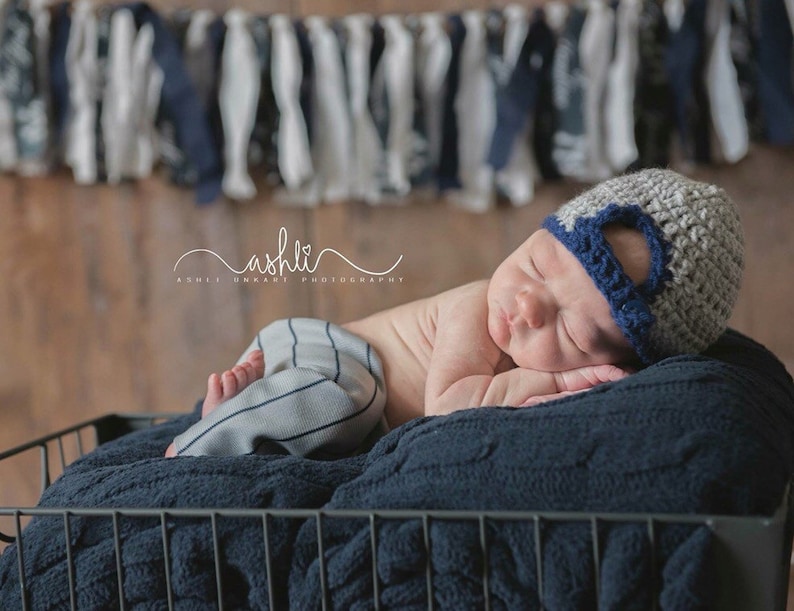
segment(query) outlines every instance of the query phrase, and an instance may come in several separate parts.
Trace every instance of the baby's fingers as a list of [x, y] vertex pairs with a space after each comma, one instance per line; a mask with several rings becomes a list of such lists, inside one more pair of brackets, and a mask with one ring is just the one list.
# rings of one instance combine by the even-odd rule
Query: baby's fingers
[[531, 407], [539, 405], [546, 402], [581, 393], [590, 389], [588, 388], [574, 391], [565, 391], [546, 395], [532, 396], [518, 407]]
[[602, 383], [616, 381], [620, 380], [628, 376], [628, 372], [614, 365], [597, 365], [593, 366], [588, 366], [576, 369], [555, 373], [554, 376], [558, 392], [575, 391], [587, 389]]

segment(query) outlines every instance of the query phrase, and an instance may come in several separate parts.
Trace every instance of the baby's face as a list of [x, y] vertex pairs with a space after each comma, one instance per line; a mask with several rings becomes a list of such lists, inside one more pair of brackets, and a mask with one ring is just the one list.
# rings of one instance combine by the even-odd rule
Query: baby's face
[[490, 280], [487, 294], [488, 308], [488, 330], [492, 339], [502, 351], [509, 355], [517, 366], [544, 371], [562, 371], [593, 364], [622, 363], [635, 359], [633, 350], [612, 318], [608, 303], [577, 259], [547, 230], [541, 229], [534, 233], [499, 266]]

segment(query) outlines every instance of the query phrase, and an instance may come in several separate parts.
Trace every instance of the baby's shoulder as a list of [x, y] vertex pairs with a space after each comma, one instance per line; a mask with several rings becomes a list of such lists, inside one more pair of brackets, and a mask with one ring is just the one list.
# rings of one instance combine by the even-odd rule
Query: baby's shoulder
[[482, 279], [458, 286], [438, 294], [437, 297], [443, 300], [455, 301], [463, 297], [473, 298], [478, 297], [484, 298], [487, 292], [488, 280]]
[[456, 287], [440, 293], [436, 296], [437, 304], [440, 310], [467, 308], [476, 308], [486, 303], [488, 282], [487, 280], [478, 280], [473, 282]]

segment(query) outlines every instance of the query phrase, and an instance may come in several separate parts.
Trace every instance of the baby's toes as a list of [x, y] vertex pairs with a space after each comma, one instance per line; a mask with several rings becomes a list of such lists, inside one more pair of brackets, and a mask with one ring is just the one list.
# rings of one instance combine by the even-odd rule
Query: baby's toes
[[227, 400], [236, 396], [238, 392], [238, 379], [234, 370], [236, 367], [234, 369], [225, 371], [222, 376], [222, 396], [223, 400]]
[[253, 365], [246, 361], [234, 368], [242, 371], [237, 373], [238, 377], [238, 392], [241, 391], [256, 379]]
[[212, 411], [223, 399], [223, 391], [221, 378], [217, 373], [213, 373], [208, 377], [207, 386], [207, 390], [202, 408], [202, 418]]
[[253, 379], [253, 368], [249, 363], [245, 362], [235, 366], [232, 370], [237, 381], [237, 394], [247, 387]]
[[251, 364], [253, 368], [255, 377], [254, 380], [264, 378], [265, 361], [263, 352], [260, 350], [254, 350], [247, 356], [247, 362]]

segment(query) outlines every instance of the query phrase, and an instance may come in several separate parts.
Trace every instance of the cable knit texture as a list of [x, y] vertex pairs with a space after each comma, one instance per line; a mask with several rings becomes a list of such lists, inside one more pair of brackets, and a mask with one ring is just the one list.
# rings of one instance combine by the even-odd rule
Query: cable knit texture
[[[542, 224], [577, 257], [609, 303], [614, 319], [646, 365], [675, 354], [699, 353], [716, 340], [725, 329], [738, 295], [744, 264], [744, 238], [737, 207], [722, 188], [687, 178], [671, 170], [649, 169], [604, 181], [573, 199], [547, 218]], [[651, 252], [651, 268], [649, 280], [638, 287], [628, 278], [603, 235], [603, 227], [611, 223], [617, 223], [643, 231]]]
[[[41, 498], [42, 507], [354, 508], [599, 511], [769, 515], [777, 508], [794, 467], [794, 385], [782, 365], [762, 347], [730, 331], [703, 356], [680, 356], [662, 361], [616, 383], [530, 409], [482, 408], [416, 420], [387, 434], [366, 455], [326, 462], [285, 455], [161, 458], [170, 440], [197, 419], [195, 414], [118, 438], [72, 464]], [[367, 519], [323, 519], [325, 573], [331, 609], [370, 609], [373, 600], [372, 549], [375, 544], [381, 609], [425, 609], [428, 553], [437, 609], [484, 609], [479, 525], [432, 520], [429, 525], [430, 549], [426, 549], [422, 521], [377, 519], [378, 537], [372, 542]], [[711, 609], [710, 532], [706, 527], [657, 527], [655, 556], [649, 555], [647, 529], [645, 525], [602, 525], [599, 609], [649, 609], [653, 561], [663, 609]], [[119, 515], [120, 554], [116, 558], [112, 519], [72, 516], [69, 534], [77, 609], [119, 609], [117, 566], [121, 566], [126, 609], [164, 609], [168, 600], [160, 519]], [[590, 525], [542, 523], [543, 599], [547, 609], [596, 608]], [[317, 557], [317, 527], [315, 519], [273, 517], [269, 520], [275, 608], [311, 609], [320, 608], [320, 564]], [[534, 523], [485, 521], [492, 609], [538, 609]], [[217, 518], [219, 566], [226, 609], [269, 608], [262, 518]], [[166, 517], [171, 588], [176, 609], [215, 609], [217, 593], [212, 530], [210, 519]], [[24, 562], [30, 607], [38, 611], [69, 608], [68, 568], [63, 517], [36, 517], [24, 531]], [[0, 559], [0, 609], [20, 609], [17, 545], [10, 545]]]

